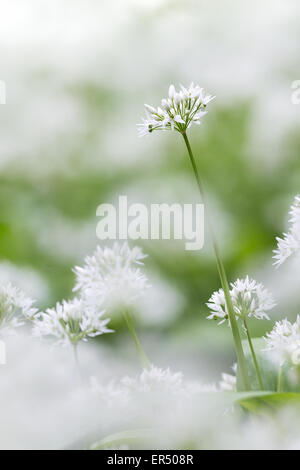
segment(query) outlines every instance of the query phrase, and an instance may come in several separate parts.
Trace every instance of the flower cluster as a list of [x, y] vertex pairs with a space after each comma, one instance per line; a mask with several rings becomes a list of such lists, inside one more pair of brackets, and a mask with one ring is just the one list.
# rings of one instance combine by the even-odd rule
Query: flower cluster
[[286, 319], [276, 322], [276, 323], [272, 331], [266, 335], [265, 339], [267, 344], [266, 351], [272, 351], [278, 361], [282, 364], [290, 359], [294, 363], [299, 364], [300, 356], [300, 316], [298, 315], [295, 323], [292, 323]]
[[33, 332], [33, 336], [52, 336], [56, 338], [58, 343], [65, 345], [76, 344], [81, 340], [87, 340], [87, 337], [94, 337], [106, 333], [113, 332], [106, 327], [110, 319], [103, 319], [105, 311], [85, 305], [84, 301], [76, 298], [71, 301], [63, 301], [61, 304], [57, 303], [56, 308], [47, 309], [45, 313], [41, 313], [34, 321]]
[[128, 377], [124, 377], [121, 382], [125, 386], [129, 389], [140, 392], [146, 392], [163, 391], [168, 392], [175, 393], [183, 388], [183, 374], [180, 372], [175, 373], [171, 372], [169, 368], [167, 369], [162, 369], [151, 365], [151, 367], [143, 370], [141, 374], [135, 379]]
[[237, 370], [237, 364], [234, 364], [232, 368], [234, 374], [222, 373], [221, 377], [221, 381], [219, 383], [219, 390], [224, 392], [229, 391], [233, 392], [237, 390], [237, 376], [236, 378]]
[[161, 101], [161, 107], [155, 108], [149, 105], [145, 105], [147, 117], [142, 120], [142, 124], [138, 124], [139, 135], [143, 136], [157, 130], [175, 130], [181, 133], [185, 132], [193, 123], [199, 125], [202, 117], [206, 114], [206, 106], [214, 97], [210, 95], [206, 95], [203, 89], [198, 86], [196, 86], [192, 82], [188, 89], [182, 86], [179, 92], [176, 92], [174, 85], [169, 86], [168, 98]]
[[75, 267], [76, 283], [74, 291], [79, 291], [81, 297], [90, 305], [101, 304], [107, 309], [113, 311], [125, 308], [142, 295], [149, 286], [147, 278], [141, 271], [139, 266], [143, 264], [142, 260], [146, 257], [139, 247], [130, 248], [127, 242], [121, 245], [116, 242], [112, 248], [102, 248], [98, 246], [94, 254], [91, 256], [86, 257], [84, 267]]
[[289, 220], [290, 227], [288, 232], [283, 234], [283, 238], [277, 237], [277, 248], [274, 252], [273, 258], [275, 259], [274, 265], [279, 266], [285, 262], [293, 253], [299, 252], [300, 248], [300, 197], [298, 194], [294, 200], [289, 212], [290, 217]]
[[37, 313], [37, 309], [33, 307], [33, 300], [25, 295], [19, 288], [15, 287], [10, 284], [5, 285], [0, 285], [0, 328], [3, 333], [3, 329], [8, 330], [19, 327], [23, 325], [25, 319], [32, 320], [36, 313]]
[[[251, 279], [248, 276], [244, 279], [239, 279], [234, 283], [232, 283], [230, 293], [234, 310], [236, 314], [236, 318], [254, 317], [258, 319], [269, 319], [269, 318], [266, 312], [273, 308], [275, 305], [272, 295], [262, 285]], [[208, 319], [220, 320], [219, 325], [229, 319], [227, 309], [223, 288], [218, 291], [213, 293], [207, 304], [212, 313], [208, 317]]]

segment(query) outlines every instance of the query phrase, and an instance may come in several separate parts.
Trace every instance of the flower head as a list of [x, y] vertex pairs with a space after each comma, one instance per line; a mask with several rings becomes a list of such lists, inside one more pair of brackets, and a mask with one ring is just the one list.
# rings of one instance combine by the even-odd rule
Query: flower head
[[76, 284], [74, 290], [79, 291], [81, 296], [89, 304], [104, 304], [107, 309], [114, 310], [124, 306], [127, 306], [143, 294], [144, 290], [149, 287], [147, 278], [141, 271], [139, 266], [143, 264], [142, 260], [146, 257], [138, 246], [131, 249], [127, 243], [121, 244], [115, 243], [112, 248], [102, 248], [98, 246], [94, 254], [85, 258], [85, 265], [82, 267], [75, 267], [74, 271], [76, 275]]
[[295, 253], [299, 253], [300, 249], [300, 197], [298, 194], [294, 200], [289, 212], [289, 223], [290, 227], [288, 232], [283, 234], [283, 238], [277, 237], [277, 249], [273, 251], [274, 255], [273, 257], [275, 260], [274, 265], [278, 267], [286, 261], [291, 255]]
[[182, 133], [186, 131], [193, 123], [199, 125], [202, 117], [206, 114], [206, 106], [214, 97], [210, 95], [206, 95], [203, 89], [198, 86], [191, 83], [188, 89], [181, 85], [179, 92], [176, 92], [174, 85], [170, 85], [169, 90], [168, 98], [161, 100], [161, 107], [155, 108], [149, 105], [145, 105], [147, 117], [142, 120], [142, 124], [138, 124], [139, 135], [143, 136], [156, 130], [175, 130]]
[[[248, 276], [244, 279], [237, 279], [236, 283], [231, 283], [231, 288], [230, 293], [234, 310], [236, 314], [236, 318], [253, 317], [260, 319], [269, 319], [269, 318], [266, 312], [274, 307], [275, 303], [271, 294], [262, 285], [251, 279]], [[228, 320], [228, 315], [223, 288], [212, 295], [207, 304], [212, 313], [208, 317], [208, 319], [221, 320], [219, 324], [220, 324]]]
[[75, 345], [81, 340], [87, 341], [87, 337], [94, 337], [106, 333], [113, 332], [106, 327], [109, 320], [103, 318], [105, 311], [88, 306], [80, 299], [75, 298], [71, 301], [63, 301], [62, 304], [57, 303], [56, 308], [47, 309], [45, 313], [41, 313], [38, 318], [34, 321], [33, 336], [52, 336], [57, 338], [59, 344], [67, 345], [71, 344]]
[[9, 284], [5, 285], [0, 285], [0, 330], [6, 329], [10, 330], [23, 325], [26, 318], [31, 320], [37, 312], [37, 308], [33, 308], [33, 300], [25, 295], [21, 290]]
[[288, 360], [299, 364], [300, 352], [300, 317], [298, 314], [296, 322], [292, 324], [291, 322], [286, 319], [277, 322], [271, 332], [266, 334], [265, 338], [267, 345], [266, 350], [271, 351], [281, 364]]
[[175, 373], [171, 372], [169, 368], [167, 369], [162, 369], [151, 365], [151, 367], [147, 369], [143, 369], [142, 373], [138, 377], [134, 379], [125, 376], [122, 380], [122, 384], [128, 388], [134, 391], [141, 392], [153, 392], [157, 391], [162, 392], [162, 391], [174, 393], [183, 389], [183, 374], [180, 372]]
[[219, 383], [219, 387], [220, 391], [230, 391], [234, 392], [236, 391], [237, 379], [236, 375], [237, 371], [237, 364], [235, 364], [232, 368], [234, 375], [232, 374], [222, 373], [221, 377], [221, 381]]

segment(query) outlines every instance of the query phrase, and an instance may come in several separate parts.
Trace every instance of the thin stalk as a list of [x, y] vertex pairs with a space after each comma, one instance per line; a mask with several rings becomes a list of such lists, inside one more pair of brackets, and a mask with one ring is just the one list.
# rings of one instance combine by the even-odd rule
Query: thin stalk
[[[240, 335], [230, 294], [226, 272], [221, 258], [218, 246], [210, 219], [207, 213], [207, 218], [213, 244], [216, 260], [218, 270], [222, 287], [224, 292], [226, 304], [230, 322], [234, 343], [237, 357], [238, 365], [241, 374], [243, 390], [251, 390], [247, 369], [246, 362], [242, 346]], [[201, 198], [203, 202], [207, 207], [204, 189], [196, 164], [188, 138], [184, 131], [182, 135], [184, 139], [197, 183]]]
[[247, 322], [245, 316], [243, 320], [245, 329], [246, 332], [249, 345], [252, 356], [258, 380], [261, 391], [264, 391], [264, 387], [261, 374], [256, 356], [251, 337]]
[[143, 368], [147, 368], [150, 367], [150, 362], [141, 345], [136, 333], [132, 319], [130, 314], [128, 310], [124, 310], [126, 311], [123, 311], [123, 316], [129, 331], [135, 344], [139, 357], [140, 360]]
[[282, 376], [282, 365], [280, 365], [278, 370], [277, 381], [277, 392], [281, 392]]

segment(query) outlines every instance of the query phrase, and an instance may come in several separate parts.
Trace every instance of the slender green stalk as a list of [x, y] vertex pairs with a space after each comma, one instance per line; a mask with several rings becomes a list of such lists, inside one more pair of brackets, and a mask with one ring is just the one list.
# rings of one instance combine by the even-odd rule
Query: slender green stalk
[[282, 365], [280, 365], [278, 370], [277, 381], [277, 392], [281, 392], [282, 376]]
[[251, 337], [247, 322], [245, 316], [243, 320], [245, 329], [246, 332], [249, 345], [252, 356], [258, 380], [261, 391], [264, 391], [264, 387], [261, 374], [256, 356]]
[[[211, 235], [219, 274], [221, 283], [223, 289], [232, 332], [237, 356], [238, 365], [241, 375], [243, 388], [245, 391], [251, 389], [249, 381], [246, 363], [241, 341], [240, 335], [230, 294], [228, 282], [225, 269], [222, 261], [212, 226], [207, 209], [206, 208], [206, 214]], [[188, 138], [184, 131], [182, 135], [184, 139], [196, 179], [201, 198], [203, 202], [207, 207], [204, 189], [202, 183]]]
[[126, 311], [123, 311], [123, 316], [129, 331], [132, 337], [134, 342], [143, 368], [147, 368], [150, 366], [150, 362], [143, 349], [140, 343], [135, 330], [131, 316], [128, 310], [124, 310]]

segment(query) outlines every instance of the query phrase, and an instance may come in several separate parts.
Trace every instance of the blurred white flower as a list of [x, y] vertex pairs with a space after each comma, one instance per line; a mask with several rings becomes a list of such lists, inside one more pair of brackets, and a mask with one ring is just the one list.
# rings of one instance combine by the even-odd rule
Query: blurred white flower
[[47, 309], [45, 313], [41, 313], [38, 318], [35, 319], [33, 329], [33, 335], [38, 337], [45, 336], [52, 336], [57, 338], [59, 344], [68, 345], [72, 344], [75, 345], [81, 340], [86, 341], [88, 337], [94, 337], [106, 333], [113, 332], [106, 327], [110, 319], [102, 319], [105, 314], [105, 310], [97, 309], [95, 305], [93, 309], [84, 303], [82, 299], [74, 299], [70, 301], [65, 301], [61, 304], [57, 303], [56, 308]]
[[4, 261], [0, 263], [0, 284], [5, 284], [12, 283], [14, 286], [23, 290], [31, 297], [39, 301], [45, 301], [49, 296], [49, 289], [45, 280], [39, 273], [30, 267], [16, 265], [8, 261]]
[[141, 271], [138, 266], [143, 264], [142, 260], [146, 257], [139, 247], [130, 248], [127, 242], [123, 244], [115, 243], [112, 248], [105, 247], [103, 250], [99, 245], [94, 254], [85, 258], [85, 265], [82, 267], [75, 267], [76, 283], [74, 291], [79, 291], [81, 295], [89, 305], [97, 305], [101, 304], [110, 310], [117, 310], [126, 307], [140, 297], [149, 286], [147, 278]]
[[[231, 283], [231, 288], [230, 293], [237, 319], [247, 317], [254, 317], [257, 319], [269, 319], [269, 318], [266, 312], [274, 307], [275, 303], [271, 294], [262, 285], [251, 279], [248, 276], [244, 279], [237, 279], [236, 283]], [[206, 318], [216, 320], [221, 320], [219, 324], [223, 323], [227, 320], [229, 320], [223, 288], [218, 291], [213, 293], [207, 304], [212, 313]]]
[[235, 392], [236, 390], [237, 379], [236, 376], [237, 368], [237, 364], [235, 364], [232, 368], [234, 375], [232, 374], [222, 373], [221, 377], [221, 381], [219, 383], [219, 387], [220, 391], [230, 391]]
[[184, 386], [183, 383], [183, 376], [182, 372], [172, 373], [169, 368], [163, 369], [151, 365], [151, 367], [143, 370], [141, 374], [135, 378], [125, 377], [120, 381], [125, 387], [133, 391], [138, 392], [168, 392], [175, 393], [182, 390]]
[[203, 89], [192, 83], [188, 89], [182, 86], [179, 92], [176, 92], [174, 85], [170, 85], [169, 90], [168, 98], [161, 101], [161, 107], [155, 108], [149, 105], [145, 105], [147, 118], [142, 119], [142, 124], [138, 124], [138, 130], [140, 137], [157, 130], [175, 130], [181, 133], [185, 132], [193, 123], [199, 125], [202, 117], [206, 114], [206, 106], [214, 97], [210, 95], [206, 95]]
[[274, 255], [273, 257], [275, 260], [274, 265], [278, 267], [289, 257], [294, 253], [299, 252], [300, 248], [300, 196], [296, 195], [293, 203], [290, 209], [289, 214], [290, 217], [289, 220], [290, 227], [288, 232], [283, 234], [283, 238], [277, 237], [277, 249], [273, 251]]
[[37, 311], [33, 306], [34, 301], [23, 293], [20, 289], [9, 284], [5, 285], [0, 285], [0, 329], [3, 334], [11, 331], [15, 328], [22, 326], [25, 319], [32, 320]]
[[294, 355], [296, 352], [298, 361], [299, 361], [300, 357], [300, 316], [298, 315], [295, 323], [292, 323], [286, 319], [276, 322], [274, 327], [270, 333], [267, 333], [265, 338], [267, 345], [266, 350], [272, 352], [274, 357], [282, 364], [288, 360], [292, 360], [294, 363]]
[[152, 272], [151, 273], [151, 289], [147, 289], [144, 294], [134, 305], [134, 310], [140, 321], [147, 327], [155, 325], [164, 325], [171, 324], [179, 315], [183, 310], [185, 303], [184, 296], [170, 283], [166, 280]]

